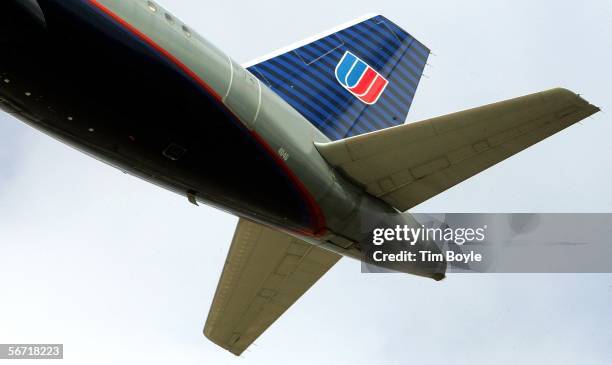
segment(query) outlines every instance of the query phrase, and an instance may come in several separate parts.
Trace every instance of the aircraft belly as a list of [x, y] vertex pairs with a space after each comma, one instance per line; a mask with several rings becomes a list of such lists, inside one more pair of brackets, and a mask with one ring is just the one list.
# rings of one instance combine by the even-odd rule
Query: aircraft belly
[[44, 35], [17, 42], [2, 40], [0, 62], [0, 106], [22, 120], [112, 165], [185, 195], [194, 195], [201, 201], [226, 209], [235, 214], [305, 232], [311, 232], [316, 229], [311, 210], [301, 191], [268, 151], [232, 113], [165, 57], [106, 18], [102, 17], [84, 1], [70, 1], [70, 11], [63, 1], [39, 0], [48, 26]]

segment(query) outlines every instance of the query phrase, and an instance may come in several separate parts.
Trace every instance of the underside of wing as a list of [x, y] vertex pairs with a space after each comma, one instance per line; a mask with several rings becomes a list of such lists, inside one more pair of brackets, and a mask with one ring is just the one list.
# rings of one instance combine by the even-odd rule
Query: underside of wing
[[599, 109], [567, 89], [554, 89], [543, 92], [427, 120], [391, 128], [334, 142], [316, 145], [319, 151], [328, 162], [364, 188], [370, 193], [402, 211], [406, 210], [450, 188], [455, 185], [599, 111]]
[[208, 317], [204, 331], [205, 336], [215, 343], [238, 356], [250, 345], [340, 259], [339, 255], [316, 247], [282, 232], [274, 230], [253, 222], [240, 219]]

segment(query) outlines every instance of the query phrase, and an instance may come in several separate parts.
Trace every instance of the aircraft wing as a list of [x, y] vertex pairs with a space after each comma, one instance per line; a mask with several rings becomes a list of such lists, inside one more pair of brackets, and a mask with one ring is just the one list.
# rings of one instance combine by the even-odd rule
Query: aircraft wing
[[550, 136], [596, 113], [600, 110], [572, 92], [564, 89], [555, 89], [543, 92], [427, 120], [395, 127], [330, 143], [317, 144], [318, 150], [328, 162], [363, 187], [371, 194], [383, 200], [402, 211], [406, 210], [434, 196]]
[[289, 235], [240, 218], [229, 252], [204, 330], [205, 336], [218, 345], [238, 356], [252, 343], [340, 259], [340, 255], [330, 252], [304, 242]]

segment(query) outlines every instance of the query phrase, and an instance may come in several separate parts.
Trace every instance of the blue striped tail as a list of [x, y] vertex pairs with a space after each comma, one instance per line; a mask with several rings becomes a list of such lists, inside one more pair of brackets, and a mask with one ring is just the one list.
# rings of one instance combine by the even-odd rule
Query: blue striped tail
[[248, 70], [273, 90], [332, 140], [336, 140], [403, 124], [406, 119], [430, 52], [428, 48], [395, 24], [382, 16], [374, 16], [358, 23], [282, 54], [274, 56], [259, 63], [247, 66]]

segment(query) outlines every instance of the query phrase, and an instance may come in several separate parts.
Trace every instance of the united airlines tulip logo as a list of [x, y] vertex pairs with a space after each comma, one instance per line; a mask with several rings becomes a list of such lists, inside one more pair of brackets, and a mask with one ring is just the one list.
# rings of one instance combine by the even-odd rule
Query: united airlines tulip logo
[[350, 52], [348, 50], [342, 58], [336, 68], [335, 73], [337, 79], [342, 86], [363, 102], [370, 105], [375, 104], [383, 93], [389, 82], [381, 75], [370, 66]]

